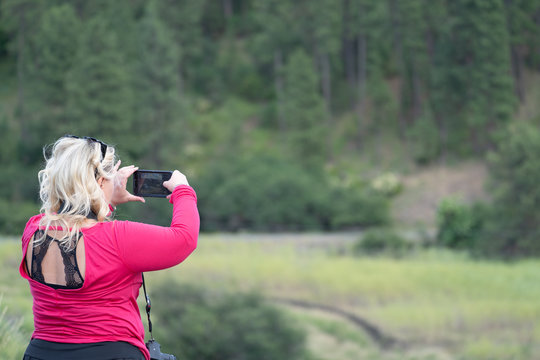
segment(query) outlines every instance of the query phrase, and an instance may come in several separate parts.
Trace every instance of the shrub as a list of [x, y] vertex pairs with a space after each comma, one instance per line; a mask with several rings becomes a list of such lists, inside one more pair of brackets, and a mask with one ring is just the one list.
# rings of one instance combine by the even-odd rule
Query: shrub
[[392, 173], [386, 173], [377, 177], [372, 181], [371, 185], [373, 188], [375, 190], [386, 196], [390, 197], [398, 195], [403, 189], [403, 185], [397, 175]]
[[479, 235], [482, 223], [482, 211], [479, 205], [471, 207], [456, 199], [448, 198], [440, 202], [437, 212], [437, 223], [438, 227], [437, 240], [440, 245], [455, 249], [473, 249], [475, 245], [475, 241]]
[[353, 252], [358, 255], [367, 254], [373, 255], [374, 254], [387, 253], [391, 255], [400, 256], [402, 255], [411, 248], [411, 243], [407, 241], [393, 230], [385, 228], [381, 228], [377, 229], [367, 230], [363, 237], [358, 240], [353, 246]]
[[306, 336], [283, 312], [265, 302], [261, 296], [254, 294], [230, 294], [214, 296], [202, 289], [191, 285], [174, 286], [166, 285], [157, 289], [153, 298], [154, 304], [161, 304], [153, 309], [156, 315], [154, 322], [156, 330], [156, 337], [162, 345], [162, 350], [176, 355], [179, 359], [190, 360], [221, 359], [267, 360], [282, 359], [306, 359]]
[[538, 184], [540, 173], [540, 131], [536, 126], [523, 123], [513, 124], [498, 138], [496, 151], [489, 154], [490, 174], [490, 188], [493, 199], [482, 235], [477, 245], [477, 251], [484, 255], [511, 258], [540, 255], [540, 229], [538, 225], [540, 221], [540, 188]]
[[353, 228], [383, 225], [388, 223], [389, 219], [389, 205], [388, 198], [384, 195], [377, 192], [372, 192], [366, 189], [362, 190], [358, 190], [353, 188], [336, 188], [331, 191], [332, 208], [330, 221], [333, 229]]
[[251, 154], [243, 156], [223, 158], [208, 167], [206, 171], [196, 180], [202, 228], [206, 230], [220, 230], [235, 231], [245, 229], [260, 231], [306, 230], [325, 230], [356, 226], [364, 226], [383, 223], [388, 219], [388, 200], [382, 195], [364, 190], [344, 188], [330, 185], [327, 177], [324, 173], [310, 170], [277, 155], [265, 154]]

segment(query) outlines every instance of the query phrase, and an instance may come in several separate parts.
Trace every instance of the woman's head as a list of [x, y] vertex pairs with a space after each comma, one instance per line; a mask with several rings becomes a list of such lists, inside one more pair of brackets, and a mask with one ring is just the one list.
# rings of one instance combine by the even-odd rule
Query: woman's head
[[63, 225], [72, 228], [73, 236], [79, 231], [82, 224], [92, 212], [100, 221], [104, 220], [109, 212], [108, 203], [112, 189], [112, 179], [115, 173], [115, 149], [93, 138], [80, 138], [72, 136], [64, 136], [53, 144], [49, 155], [45, 154], [46, 163], [45, 168], [39, 172], [40, 196], [42, 203], [41, 212], [45, 214], [43, 221], [47, 227], [54, 221], [58, 221]]

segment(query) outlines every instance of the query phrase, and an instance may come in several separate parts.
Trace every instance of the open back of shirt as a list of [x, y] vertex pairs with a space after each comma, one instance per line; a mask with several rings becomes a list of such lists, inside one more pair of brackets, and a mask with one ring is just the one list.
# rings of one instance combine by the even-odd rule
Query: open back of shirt
[[84, 270], [85, 266], [84, 253], [84, 241], [81, 231], [74, 245], [69, 251], [60, 245], [58, 239], [54, 237], [62, 234], [62, 231], [53, 231], [52, 234], [45, 234], [45, 239], [36, 246], [33, 245], [36, 239], [42, 238], [44, 234], [44, 230], [40, 229], [35, 232], [26, 254], [26, 266], [28, 274], [31, 278], [43, 284], [51, 287], [55, 289], [77, 289], [82, 287], [84, 282]]

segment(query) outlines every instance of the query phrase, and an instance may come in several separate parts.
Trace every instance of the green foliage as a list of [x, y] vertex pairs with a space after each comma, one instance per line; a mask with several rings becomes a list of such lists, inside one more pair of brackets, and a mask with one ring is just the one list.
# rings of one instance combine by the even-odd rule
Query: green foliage
[[[131, 122], [136, 125], [131, 137], [137, 139], [138, 146], [132, 148], [132, 156], [152, 164], [154, 168], [162, 168], [170, 157], [170, 153], [177, 149], [182, 144], [184, 119], [179, 92], [180, 88], [178, 70], [180, 63], [180, 48], [174, 43], [171, 31], [163, 24], [158, 16], [158, 4], [155, 0], [147, 3], [144, 16], [139, 22], [138, 35], [139, 42], [138, 53], [136, 88], [137, 103], [136, 120]], [[160, 148], [159, 144], [168, 144], [172, 147], [164, 146]]]
[[331, 204], [331, 216], [329, 220], [331, 225], [331, 229], [362, 228], [372, 226], [383, 225], [389, 223], [389, 202], [387, 197], [380, 193], [372, 191], [366, 188], [359, 189], [351, 188], [339, 188], [332, 189], [330, 198]]
[[[283, 0], [231, 1], [59, 1], [1, 0], [0, 51], [2, 81], [1, 104], [9, 126], [3, 128], [8, 143], [2, 146], [3, 169], [11, 180], [1, 180], [14, 190], [1, 190], [2, 198], [12, 201], [35, 202], [35, 170], [41, 165], [41, 148], [66, 132], [99, 137], [116, 145], [124, 159], [153, 168], [185, 166], [199, 174], [212, 158], [241, 152], [268, 151], [287, 152], [298, 165], [315, 172], [340, 157], [345, 150], [359, 156], [363, 144], [373, 144], [380, 159], [385, 135], [398, 131], [403, 141], [407, 136], [416, 161], [423, 164], [435, 161], [439, 156], [481, 154], [492, 146], [492, 134], [512, 117], [516, 107], [515, 87], [518, 91], [529, 68], [536, 69], [540, 59], [537, 15], [540, 5], [536, 0], [437, 0], [381, 1], [359, 0], [338, 1], [328, 0], [298, 1]], [[322, 228], [378, 222], [385, 216], [377, 210], [372, 220], [355, 207], [374, 199], [366, 189], [357, 189], [346, 204], [324, 207]], [[198, 110], [198, 101], [205, 103], [207, 110]]]
[[524, 123], [511, 125], [499, 138], [496, 151], [492, 152], [489, 157], [490, 163], [491, 191], [493, 198], [484, 234], [479, 244], [478, 249], [481, 253], [494, 256], [511, 257], [536, 256], [540, 255], [540, 232], [538, 225], [540, 218], [540, 191], [537, 180], [540, 174], [540, 131], [536, 126]]
[[29, 218], [37, 214], [39, 210], [39, 206], [32, 202], [18, 202], [10, 201], [0, 198], [0, 229], [3, 234], [21, 235]]
[[252, 156], [221, 158], [196, 180], [200, 189], [199, 204], [201, 211], [201, 222], [205, 230], [225, 229], [229, 230], [250, 229], [262, 231], [314, 229], [321, 227], [321, 221], [327, 220], [329, 210], [324, 198], [324, 180], [317, 176], [313, 176], [295, 164], [275, 156], [262, 154]]
[[388, 203], [386, 197], [367, 190], [330, 186], [327, 177], [319, 172], [310, 172], [297, 164], [280, 156], [262, 153], [233, 157], [221, 157], [197, 178], [197, 186], [202, 227], [206, 230], [224, 229], [229, 230], [251, 229], [257, 231], [334, 229], [365, 226], [384, 223], [388, 218]]
[[21, 325], [21, 321], [10, 317], [7, 313], [7, 308], [2, 305], [2, 297], [0, 297], [0, 359], [11, 360], [21, 359], [28, 344], [26, 336], [22, 334], [20, 327]]
[[98, 16], [89, 19], [86, 23], [82, 34], [75, 64], [69, 74], [67, 79], [69, 126], [77, 124], [76, 128], [82, 133], [100, 136], [115, 137], [117, 144], [127, 144], [127, 139], [132, 117], [133, 97], [128, 69], [125, 65], [126, 61], [119, 45], [117, 35], [110, 31], [108, 19]]
[[471, 148], [479, 152], [485, 150], [491, 140], [488, 135], [491, 129], [503, 126], [509, 121], [515, 109], [516, 101], [513, 91], [513, 80], [510, 75], [509, 38], [503, 3], [499, 0], [456, 0], [448, 3], [448, 12], [453, 21], [447, 27], [442, 29], [442, 38], [450, 41], [440, 44], [440, 54], [436, 54], [436, 63], [440, 62], [441, 66], [434, 74], [435, 82], [433, 87], [435, 94], [434, 113], [443, 119], [454, 148], [462, 141], [472, 139]]
[[407, 241], [393, 230], [388, 228], [369, 229], [361, 238], [354, 243], [353, 248], [353, 252], [357, 255], [372, 255], [384, 253], [391, 255], [398, 256], [402, 255], [411, 248], [411, 243]]
[[476, 240], [480, 233], [483, 217], [482, 219], [483, 212], [480, 205], [473, 206], [469, 206], [454, 198], [445, 198], [439, 205], [437, 212], [437, 224], [438, 228], [437, 239], [438, 243], [443, 246], [455, 249], [474, 249]]
[[68, 4], [50, 7], [43, 15], [37, 35], [35, 39], [33, 54], [34, 65], [31, 71], [35, 92], [34, 96], [42, 103], [43, 107], [52, 113], [47, 117], [42, 116], [43, 121], [50, 123], [54, 121], [66, 121], [65, 106], [67, 96], [66, 81], [66, 74], [71, 70], [75, 63], [81, 28], [81, 24], [72, 6]]
[[156, 337], [162, 345], [162, 351], [173, 353], [180, 359], [190, 360], [221, 359], [225, 360], [232, 359], [258, 360], [289, 359], [301, 360], [306, 358], [305, 341], [306, 335], [281, 311], [265, 302], [261, 296], [254, 294], [212, 294], [198, 287], [188, 285], [180, 286], [162, 285], [151, 295], [155, 304], [161, 304], [154, 309], [156, 329]]
[[285, 68], [285, 95], [283, 107], [287, 126], [287, 136], [294, 154], [297, 158], [309, 166], [320, 166], [326, 153], [325, 131], [324, 122], [326, 117], [323, 100], [318, 90], [318, 78], [312, 61], [303, 50], [297, 50], [291, 56]]
[[440, 153], [440, 145], [439, 132], [431, 111], [427, 111], [423, 115], [415, 121], [413, 125], [409, 128], [408, 135], [412, 149], [412, 155], [418, 164], [425, 164], [436, 160]]

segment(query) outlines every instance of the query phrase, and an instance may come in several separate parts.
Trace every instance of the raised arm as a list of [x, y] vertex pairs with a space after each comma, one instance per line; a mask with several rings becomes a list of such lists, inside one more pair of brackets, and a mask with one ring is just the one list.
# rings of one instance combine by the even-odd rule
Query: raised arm
[[170, 227], [165, 227], [129, 221], [114, 221], [114, 235], [117, 242], [120, 256], [125, 265], [133, 272], [140, 272], [158, 270], [168, 268], [178, 264], [193, 252], [197, 245], [200, 222], [197, 206], [197, 199], [195, 191], [188, 185], [176, 185], [169, 199], [173, 206], [173, 215]]

